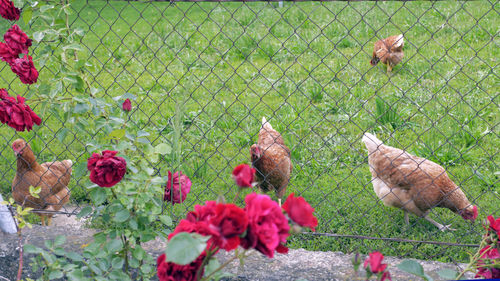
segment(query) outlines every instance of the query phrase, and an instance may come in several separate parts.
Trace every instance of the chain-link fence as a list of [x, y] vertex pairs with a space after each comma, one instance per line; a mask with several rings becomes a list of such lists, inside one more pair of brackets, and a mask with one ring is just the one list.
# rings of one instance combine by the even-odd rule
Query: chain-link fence
[[[374, 133], [386, 144], [433, 161], [444, 167], [450, 177], [463, 191], [471, 203], [477, 205], [481, 219], [490, 214], [499, 215], [499, 110], [498, 49], [499, 1], [448, 2], [205, 2], [75, 1], [70, 6], [69, 25], [82, 34], [78, 56], [85, 66], [85, 76], [92, 96], [78, 94], [73, 87], [63, 85], [65, 94], [74, 103], [71, 112], [89, 117], [87, 123], [76, 122], [61, 111], [47, 110], [35, 104], [30, 105], [43, 116], [44, 123], [30, 133], [18, 134], [2, 127], [1, 170], [2, 195], [8, 198], [17, 163], [10, 146], [16, 138], [23, 137], [30, 143], [39, 162], [67, 159], [73, 160], [73, 174], [70, 182], [71, 200], [60, 212], [76, 215], [87, 203], [89, 180], [85, 170], [89, 147], [100, 147], [97, 139], [105, 137], [108, 132], [99, 115], [99, 100], [114, 104], [119, 110], [124, 97], [133, 97], [132, 110], [122, 121], [135, 126], [135, 142], [174, 145], [175, 115], [180, 116], [180, 156], [175, 159], [166, 156], [153, 166], [159, 175], [165, 176], [168, 170], [182, 170], [193, 182], [191, 193], [183, 204], [164, 208], [178, 219], [196, 204], [214, 199], [221, 194], [231, 199], [235, 192], [230, 174], [237, 164], [250, 162], [250, 145], [256, 143], [263, 116], [281, 133], [290, 152], [293, 169], [285, 197], [293, 192], [306, 198], [315, 209], [319, 222], [316, 234], [305, 234], [289, 243], [310, 249], [353, 251], [357, 249], [386, 248], [386, 254], [458, 261], [468, 258], [464, 247], [476, 245], [482, 231], [481, 223], [470, 224], [448, 209], [433, 208], [429, 216], [441, 224], [452, 224], [456, 231], [442, 232], [424, 219], [410, 214], [408, 227], [400, 210], [385, 206], [374, 191], [366, 147], [361, 139], [365, 132]], [[371, 65], [375, 41], [400, 33], [404, 38], [404, 59], [387, 74], [385, 64]], [[7, 66], [0, 73], [5, 89], [35, 99], [40, 88], [18, 88]], [[55, 75], [49, 66], [41, 66], [39, 77]], [[34, 51], [33, 57], [45, 53], [43, 39]]]

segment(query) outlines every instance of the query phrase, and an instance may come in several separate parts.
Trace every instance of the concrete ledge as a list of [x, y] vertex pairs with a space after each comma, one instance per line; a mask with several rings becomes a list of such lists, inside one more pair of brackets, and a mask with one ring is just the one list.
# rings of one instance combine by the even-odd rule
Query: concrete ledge
[[[340, 252], [315, 252], [302, 249], [290, 250], [287, 255], [277, 254], [274, 259], [270, 259], [255, 251], [251, 255], [246, 261], [244, 267], [240, 267], [239, 262], [234, 260], [225, 271], [232, 273], [235, 277], [224, 279], [228, 280], [282, 281], [309, 280], [365, 280], [363, 270], [359, 270], [359, 276], [355, 276], [351, 263], [352, 255], [344, 254]], [[89, 243], [96, 230], [84, 228], [81, 222], [72, 217], [59, 215], [53, 219], [53, 225], [46, 227], [34, 225], [32, 229], [26, 228], [23, 232], [23, 244], [32, 244], [43, 248], [45, 239], [52, 240], [58, 235], [63, 235], [67, 237], [67, 241], [64, 246], [65, 250], [79, 251], [82, 244]], [[0, 281], [7, 280], [15, 280], [18, 266], [18, 240], [16, 234], [7, 234], [0, 232]], [[444, 268], [458, 269], [455, 265], [432, 261], [418, 261], [423, 265], [425, 272], [436, 280], [442, 280], [436, 273]], [[388, 257], [384, 261], [388, 264], [393, 280], [420, 280], [418, 278], [400, 271], [395, 267], [401, 260], [396, 258]], [[161, 254], [165, 247], [165, 242], [158, 239], [145, 244], [144, 248], [155, 257]], [[23, 277], [37, 278], [40, 272], [32, 272], [29, 267], [29, 261], [30, 255], [25, 254], [24, 258], [25, 262]], [[223, 263], [233, 256], [222, 250], [218, 255], [219, 261]], [[467, 276], [472, 278], [471, 274]]]

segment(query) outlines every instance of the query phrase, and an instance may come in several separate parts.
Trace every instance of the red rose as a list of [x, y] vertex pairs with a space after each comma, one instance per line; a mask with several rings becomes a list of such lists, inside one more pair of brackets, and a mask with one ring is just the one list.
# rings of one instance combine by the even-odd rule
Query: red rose
[[87, 168], [91, 172], [90, 176], [90, 180], [94, 183], [101, 187], [111, 187], [120, 182], [124, 175], [126, 171], [126, 161], [124, 158], [115, 156], [118, 152], [106, 150], [102, 152], [102, 155], [97, 153], [93, 153], [91, 158], [88, 159]]
[[124, 102], [123, 101], [122, 108], [123, 110], [129, 112], [127, 111], [131, 111], [131, 103], [130, 99], [127, 98]]
[[476, 273], [475, 278], [482, 277], [485, 279], [493, 279], [500, 278], [500, 269], [496, 268], [494, 268], [480, 267], [479, 269], [478, 267], [478, 272]]
[[6, 43], [0, 42], [0, 59], [10, 64], [14, 61], [14, 59], [18, 58], [18, 53], [10, 48]]
[[172, 204], [181, 203], [185, 200], [187, 195], [190, 191], [191, 185], [192, 185], [191, 181], [187, 176], [182, 174], [182, 172], [176, 172], [172, 175], [171, 171], [168, 171], [168, 179], [167, 184], [165, 188], [164, 195], [164, 201], [172, 202]]
[[11, 0], [0, 0], [0, 15], [4, 18], [12, 21], [13, 20], [19, 20], [20, 16], [20, 9], [16, 8]]
[[307, 203], [303, 197], [295, 197], [293, 192], [286, 200], [282, 207], [286, 212], [291, 220], [299, 225], [305, 227], [309, 227], [313, 231], [315, 231], [315, 227], [319, 224], [317, 218], [313, 215], [314, 209]]
[[[240, 244], [240, 240], [239, 236], [245, 232], [248, 224], [248, 220], [245, 211], [233, 204], [216, 203], [215, 201], [206, 201], [204, 205], [196, 205], [195, 210], [188, 213], [185, 220], [191, 223], [190, 225], [186, 223], [174, 231], [174, 235], [178, 232], [196, 232], [203, 235], [211, 235], [212, 239], [210, 240], [213, 245], [228, 251], [235, 249]], [[204, 233], [201, 233], [196, 230], [196, 227], [200, 227]], [[202, 224], [197, 223], [202, 222]]]
[[219, 233], [215, 228], [211, 227], [209, 223], [205, 221], [191, 222], [185, 219], [182, 219], [172, 233], [169, 234], [168, 239], [169, 240], [179, 233], [183, 232], [190, 233], [197, 233], [203, 236], [211, 237], [207, 242], [207, 248], [214, 250], [218, 245], [217, 240], [218, 242]]
[[[164, 254], [160, 255], [157, 259], [157, 275], [160, 281], [197, 281], [197, 272], [201, 266], [206, 255], [204, 251], [200, 256], [188, 265], [178, 265], [174, 263], [170, 262], [166, 262], [166, 255]], [[201, 269], [200, 276], [203, 276], [204, 270], [205, 269]]]
[[500, 259], [500, 254], [498, 250], [498, 249], [492, 247], [492, 246], [489, 245], [480, 250], [480, 256], [481, 258], [492, 259]]
[[271, 200], [269, 196], [253, 193], [246, 196], [245, 201], [246, 204], [245, 209], [249, 222], [247, 232], [244, 238], [241, 239], [241, 244], [245, 249], [254, 248], [272, 259], [275, 250], [280, 253], [285, 253], [288, 249], [283, 245], [289, 235], [290, 228], [287, 220], [277, 203]]
[[23, 54], [28, 54], [28, 49], [32, 44], [32, 40], [28, 38], [28, 37], [18, 26], [14, 24], [4, 35], [4, 39], [10, 48], [18, 54], [22, 53]]
[[[387, 264], [382, 264], [382, 261], [384, 257], [380, 252], [376, 251], [369, 254], [369, 257], [365, 260], [364, 265], [365, 268], [375, 274], [379, 273], [384, 272], [387, 267]], [[369, 268], [366, 267], [369, 265]]]
[[236, 249], [240, 243], [240, 235], [246, 231], [248, 224], [248, 219], [244, 210], [233, 204], [218, 204], [215, 211], [215, 216], [212, 217], [210, 221], [210, 225], [216, 229], [219, 234], [217, 238], [216, 236], [215, 242], [219, 247], [228, 251]]
[[206, 200], [205, 205], [195, 205], [194, 210], [194, 211], [189, 212], [186, 216], [186, 220], [190, 221], [191, 222], [204, 221], [208, 222], [215, 215], [215, 211], [217, 204], [215, 201], [207, 201]]
[[242, 188], [247, 187], [252, 187], [252, 184], [255, 172], [255, 169], [251, 168], [250, 166], [245, 164], [241, 164], [234, 168], [233, 173], [232, 171], [233, 178], [238, 186]]
[[34, 124], [40, 125], [42, 121], [40, 117], [35, 114], [28, 105], [25, 104], [25, 98], [17, 95], [17, 100], [13, 97], [9, 96], [5, 89], [0, 89], [0, 122], [4, 123], [13, 128], [17, 131], [30, 131]]
[[392, 281], [392, 279], [389, 272], [388, 271], [384, 271], [382, 275], [380, 281], [383, 281], [387, 279], [391, 281]]
[[24, 58], [15, 58], [11, 64], [11, 69], [20, 79], [22, 83], [27, 84], [32, 84], [37, 82], [38, 74], [37, 70], [34, 66], [31, 56], [25, 55]]
[[489, 230], [493, 232], [496, 232], [499, 238], [500, 238], [500, 217], [496, 219], [491, 215], [490, 214], [487, 218], [489, 222]]

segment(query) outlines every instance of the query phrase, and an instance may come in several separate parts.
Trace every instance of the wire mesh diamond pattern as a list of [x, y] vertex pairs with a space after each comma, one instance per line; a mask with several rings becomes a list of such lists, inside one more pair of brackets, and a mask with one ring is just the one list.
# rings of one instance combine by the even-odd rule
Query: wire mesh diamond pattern
[[[373, 190], [367, 151], [361, 139], [365, 132], [374, 133], [385, 143], [440, 164], [471, 201], [479, 207], [480, 215], [499, 214], [499, 153], [498, 28], [498, 2], [302, 2], [249, 2], [79, 1], [72, 4], [71, 27], [82, 29], [85, 33], [80, 43], [85, 49], [78, 54], [88, 62], [85, 75], [89, 78], [94, 97], [118, 104], [115, 97], [130, 93], [136, 96], [132, 110], [125, 121], [137, 128], [143, 141], [155, 146], [161, 143], [173, 144], [176, 109], [182, 113], [180, 168], [168, 156], [153, 167], [158, 175], [165, 176], [168, 170], [181, 170], [193, 180], [193, 188], [185, 203], [175, 206], [165, 205], [165, 211], [179, 219], [195, 205], [222, 195], [232, 199], [236, 192], [230, 175], [233, 167], [250, 161], [250, 146], [256, 141], [263, 116], [281, 133], [290, 151], [294, 167], [287, 192], [303, 196], [313, 205], [320, 222], [316, 233], [303, 235], [291, 242], [301, 247], [351, 251], [361, 248], [387, 247], [396, 255], [438, 259], [457, 254], [454, 243], [474, 245], [482, 230], [480, 224], [468, 224], [450, 210], [432, 209], [430, 216], [442, 224], [453, 224], [459, 231], [443, 233], [423, 219], [410, 215], [410, 226], [405, 225], [402, 211], [384, 206]], [[104, 134], [103, 130], [89, 130], [71, 123], [60, 112], [43, 112], [44, 127], [25, 136], [2, 129], [1, 166], [2, 195], [9, 195], [11, 182], [16, 170], [15, 159], [9, 146], [17, 137], [24, 137], [32, 146], [39, 160], [72, 159], [76, 166], [85, 164], [89, 154], [86, 149]], [[397, 34], [404, 34], [404, 59], [388, 75], [384, 64], [370, 65], [375, 41]], [[74, 216], [88, 201], [88, 176], [84, 169], [71, 177], [72, 201], [61, 211]], [[0, 74], [6, 89], [15, 81], [4, 67]], [[73, 89], [66, 87], [66, 95], [77, 103], [83, 102], [73, 95]], [[42, 67], [41, 74], [54, 75], [49, 67]], [[97, 116], [89, 115], [89, 122], [96, 122]], [[463, 255], [450, 260], [464, 260]]]

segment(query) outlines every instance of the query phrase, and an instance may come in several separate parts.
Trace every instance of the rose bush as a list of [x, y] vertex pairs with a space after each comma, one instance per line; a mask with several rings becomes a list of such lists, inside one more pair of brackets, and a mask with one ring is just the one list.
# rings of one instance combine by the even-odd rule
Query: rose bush
[[[313, 210], [303, 198], [290, 196], [286, 203], [287, 209], [293, 211], [293, 215], [287, 214], [285, 209], [280, 208], [277, 202], [273, 201], [269, 196], [255, 193], [250, 193], [244, 198], [245, 206], [241, 208], [234, 204], [214, 201], [208, 201], [201, 205], [196, 205], [193, 211], [188, 212], [186, 216], [168, 237], [167, 252], [158, 258], [157, 275], [160, 280], [210, 280], [211, 277], [220, 276], [218, 271], [226, 265], [218, 266], [212, 266], [218, 263], [213, 256], [220, 250], [235, 251], [234, 259], [241, 259], [245, 257], [245, 251], [241, 254], [237, 249], [239, 245], [244, 249], [254, 249], [271, 258], [273, 257], [275, 252], [282, 253], [287, 253], [288, 249], [285, 245], [291, 229], [287, 216], [311, 226], [317, 219], [312, 215]], [[169, 247], [175, 247], [174, 239], [183, 233], [193, 233], [206, 237], [206, 241], [200, 243], [202, 251], [186, 262], [181, 255], [177, 257], [169, 257]], [[251, 186], [252, 182], [245, 181], [243, 185], [236, 180], [238, 172], [232, 174], [239, 189], [237, 195], [244, 187]], [[235, 171], [242, 171], [246, 169], [243, 165], [239, 165]], [[302, 215], [308, 217], [303, 220]], [[212, 270], [205, 270], [207, 266]], [[253, 175], [253, 171], [247, 169]], [[174, 256], [176, 252], [171, 252]], [[237, 200], [237, 196], [233, 200]]]

